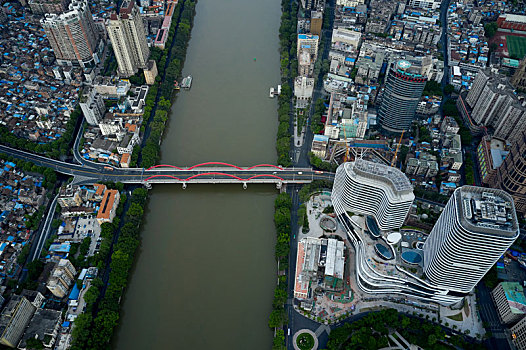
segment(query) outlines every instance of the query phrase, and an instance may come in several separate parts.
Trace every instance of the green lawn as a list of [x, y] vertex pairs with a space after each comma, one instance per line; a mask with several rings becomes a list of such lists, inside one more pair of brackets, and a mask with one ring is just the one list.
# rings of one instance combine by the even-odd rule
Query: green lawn
[[311, 350], [314, 346], [315, 342], [314, 339], [312, 335], [308, 333], [302, 333], [297, 337], [296, 342], [297, 346], [302, 350]]
[[462, 312], [459, 313], [454, 315], [446, 316], [446, 317], [455, 321], [463, 321], [463, 317]]
[[512, 36], [506, 36], [506, 41], [508, 50], [510, 57], [515, 57], [513, 58], [522, 59], [525, 55], [526, 57], [526, 37]]

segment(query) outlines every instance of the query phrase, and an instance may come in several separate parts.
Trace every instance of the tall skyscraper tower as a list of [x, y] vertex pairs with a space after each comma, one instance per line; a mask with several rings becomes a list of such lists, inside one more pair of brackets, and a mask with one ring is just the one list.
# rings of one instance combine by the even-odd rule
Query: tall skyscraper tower
[[455, 190], [431, 232], [424, 246], [424, 272], [429, 281], [435, 286], [446, 289], [454, 293], [468, 294], [509, 247], [519, 235], [518, 224], [512, 197], [504, 191], [472, 186], [464, 186]]
[[94, 22], [86, 0], [74, 0], [69, 6], [69, 10], [60, 14], [46, 14], [41, 22], [59, 64], [64, 65], [80, 65], [83, 67], [92, 67], [99, 62], [97, 55], [97, 48], [100, 41], [98, 32], [95, 28]]
[[149, 55], [149, 50], [147, 42], [145, 28], [137, 6], [134, 0], [128, 0], [122, 3], [119, 13], [111, 14], [107, 29], [108, 33], [118, 64], [118, 74], [124, 77], [128, 77], [137, 73], [138, 69], [146, 67]]
[[515, 202], [516, 210], [526, 215], [526, 131], [522, 130], [518, 137], [513, 141], [515, 141], [510, 148], [510, 152], [506, 157], [504, 161], [497, 171], [497, 177], [496, 182], [493, 187], [499, 188], [511, 194]]
[[391, 65], [385, 86], [383, 97], [378, 113], [378, 118], [379, 124], [385, 131], [393, 133], [399, 133], [409, 130], [424, 88], [428, 79], [421, 74], [421, 67], [413, 67], [409, 61], [403, 60], [399, 60]]

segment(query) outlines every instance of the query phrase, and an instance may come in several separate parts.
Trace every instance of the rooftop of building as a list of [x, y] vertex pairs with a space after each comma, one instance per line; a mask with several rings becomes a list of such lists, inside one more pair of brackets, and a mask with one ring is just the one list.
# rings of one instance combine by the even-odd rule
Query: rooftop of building
[[325, 263], [325, 275], [332, 276], [343, 280], [344, 270], [344, 265], [345, 261], [344, 252], [345, 246], [343, 241], [339, 241], [334, 239], [328, 239], [327, 242], [326, 258]]
[[500, 282], [503, 289], [510, 308], [512, 313], [519, 314], [526, 314], [526, 300], [525, 291], [523, 287], [520, 283], [516, 282]]
[[101, 202], [101, 207], [97, 215], [97, 219], [108, 219], [110, 218], [110, 214], [115, 202], [118, 191], [116, 190], [106, 190], [104, 197]]
[[419, 78], [423, 76], [422, 75], [421, 67], [414, 64], [408, 60], [399, 60], [393, 65], [393, 69], [397, 72], [407, 76], [415, 78]]
[[510, 22], [523, 23], [525, 23], [526, 25], [526, 16], [522, 15], [512, 14], [504, 14], [499, 17], [503, 17], [506, 21]]
[[518, 235], [518, 224], [512, 197], [502, 190], [478, 187], [470, 186], [464, 186], [454, 191], [457, 199], [459, 215], [465, 223], [468, 223], [472, 231], [480, 232], [497, 235], [511, 236]]
[[44, 309], [37, 309], [34, 315], [25, 331], [21, 341], [19, 345], [20, 348], [24, 348], [27, 346], [26, 341], [32, 338], [35, 338], [44, 341], [45, 335], [51, 335], [54, 331], [61, 318], [61, 313], [60, 311]]
[[298, 39], [306, 40], [310, 39], [317, 40], [319, 39], [319, 37], [318, 35], [308, 34], [298, 34]]
[[321, 19], [323, 15], [324, 14], [320, 11], [312, 11], [311, 14], [311, 19]]
[[400, 192], [405, 191], [412, 191], [412, 186], [406, 175], [402, 173], [399, 169], [381, 164], [368, 161], [362, 159], [358, 159], [352, 163], [345, 163], [347, 168], [348, 167], [352, 166], [356, 172], [357, 170], [366, 176], [371, 175], [378, 177], [384, 180], [389, 182], [393, 186], [395, 190]]

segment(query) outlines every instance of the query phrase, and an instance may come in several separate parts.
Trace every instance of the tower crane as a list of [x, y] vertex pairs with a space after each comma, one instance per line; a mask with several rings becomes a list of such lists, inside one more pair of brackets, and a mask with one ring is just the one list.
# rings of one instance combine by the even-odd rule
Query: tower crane
[[401, 136], [394, 154], [393, 159], [390, 165], [392, 167], [396, 165], [396, 163], [398, 152], [400, 148], [400, 147], [403, 137], [405, 130], [403, 130]]

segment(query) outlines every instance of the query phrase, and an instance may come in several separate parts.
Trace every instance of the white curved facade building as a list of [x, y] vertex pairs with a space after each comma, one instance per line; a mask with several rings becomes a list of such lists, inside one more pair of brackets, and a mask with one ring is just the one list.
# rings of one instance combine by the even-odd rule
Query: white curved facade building
[[332, 196], [336, 195], [347, 211], [374, 217], [380, 230], [398, 229], [402, 226], [414, 199], [413, 188], [406, 176], [399, 169], [359, 159], [354, 162], [348, 162], [339, 166], [336, 172]]
[[367, 293], [385, 296], [390, 296], [394, 294], [420, 299], [426, 303], [432, 302], [449, 305], [462, 301], [463, 296], [449, 293], [447, 289], [437, 287], [398, 267], [396, 274], [385, 274], [372, 260], [370, 254], [370, 245], [365, 238], [364, 229], [349, 216], [348, 212], [353, 212], [374, 217], [378, 224], [379, 228], [383, 230], [401, 227], [409, 210], [414, 198], [411, 185], [406, 177], [398, 169], [362, 160], [340, 165], [336, 173], [331, 199], [337, 218], [346, 231], [349, 240], [355, 248], [355, 263], [356, 281], [361, 290]]
[[463, 186], [454, 192], [430, 234], [424, 246], [424, 272], [429, 281], [438, 287], [446, 289], [452, 292], [469, 293], [488, 271], [506, 251], [519, 235], [519, 230], [512, 196], [501, 190], [469, 186]]

